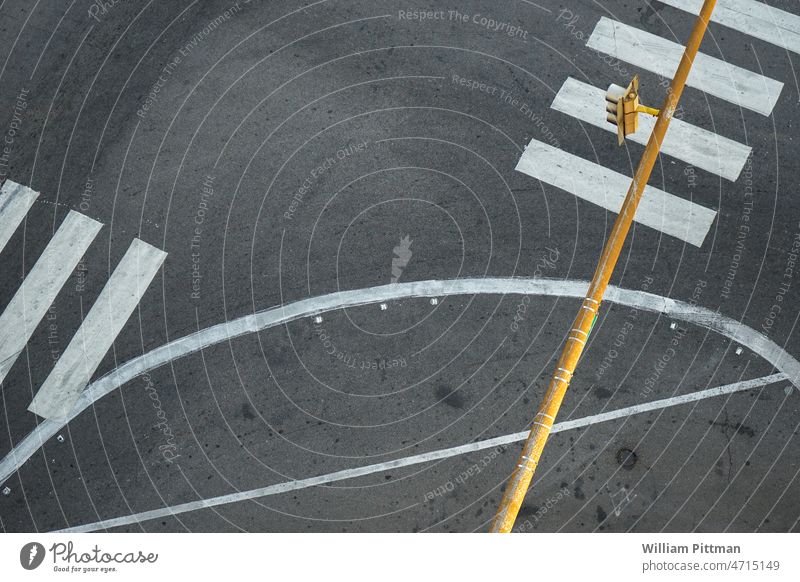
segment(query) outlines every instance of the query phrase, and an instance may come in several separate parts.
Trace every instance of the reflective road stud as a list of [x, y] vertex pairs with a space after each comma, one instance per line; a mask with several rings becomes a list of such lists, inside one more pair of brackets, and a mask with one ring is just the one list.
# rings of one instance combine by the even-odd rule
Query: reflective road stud
[[683, 53], [663, 106], [605, 247], [581, 308], [575, 319], [543, 401], [534, 419], [530, 433], [523, 447], [522, 453], [512, 474], [491, 527], [492, 532], [509, 533], [512, 529], [575, 368], [584, 348], [588, 335], [633, 220], [635, 212], [653, 168], [669, 124], [677, 105], [717, 0], [705, 0]]

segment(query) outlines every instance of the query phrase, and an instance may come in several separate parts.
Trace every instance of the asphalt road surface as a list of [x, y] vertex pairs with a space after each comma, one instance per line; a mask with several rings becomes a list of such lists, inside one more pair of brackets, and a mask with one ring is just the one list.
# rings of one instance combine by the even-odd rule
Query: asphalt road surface
[[[448, 4], [392, 1], [25, 1], [0, 2], [0, 331], [0, 527], [4, 531], [102, 530], [121, 531], [486, 531], [649, 132], [647, 123], [621, 148], [604, 118], [604, 90], [639, 74], [642, 102], [658, 108], [692, 25], [694, 1], [466, 0]], [[800, 393], [800, 272], [799, 111], [800, 7], [775, 0], [720, 0], [609, 291], [519, 519], [515, 531], [800, 531]]]

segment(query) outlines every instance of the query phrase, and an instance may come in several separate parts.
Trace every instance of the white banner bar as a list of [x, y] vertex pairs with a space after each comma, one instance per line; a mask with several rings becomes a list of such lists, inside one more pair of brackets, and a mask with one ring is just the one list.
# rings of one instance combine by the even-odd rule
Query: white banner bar
[[154, 580], [305, 580], [344, 581], [439, 580], [515, 580], [520, 579], [589, 580], [776, 581], [798, 580], [797, 536], [785, 534], [613, 534], [464, 535], [348, 534], [172, 534], [6, 534], [0, 538], [0, 567], [6, 580], [100, 580], [129, 581]]

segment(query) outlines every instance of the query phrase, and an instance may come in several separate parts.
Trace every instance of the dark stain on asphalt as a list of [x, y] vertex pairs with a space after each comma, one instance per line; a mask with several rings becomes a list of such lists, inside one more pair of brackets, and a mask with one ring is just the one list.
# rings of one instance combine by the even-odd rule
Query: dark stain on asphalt
[[465, 398], [457, 391], [450, 392], [452, 391], [447, 386], [441, 385], [436, 388], [435, 394], [438, 401], [442, 401], [449, 406], [458, 409], [464, 408], [465, 404]]
[[598, 505], [596, 510], [597, 518], [598, 523], [602, 523], [606, 520], [607, 516], [606, 512], [602, 507]]
[[619, 449], [615, 455], [617, 463], [623, 468], [627, 470], [632, 470], [638, 461], [638, 457], [634, 451], [626, 447], [622, 447], [624, 448]]
[[596, 397], [600, 399], [606, 399], [610, 398], [613, 394], [613, 392], [604, 388], [596, 388], [595, 393]]
[[585, 499], [585, 494], [582, 489], [583, 478], [578, 478], [575, 483], [574, 491], [574, 495], [576, 499], [581, 500]]
[[647, 3], [644, 7], [636, 9], [640, 14], [640, 22], [643, 24], [653, 25], [654, 24], [661, 24], [662, 21], [656, 20], [658, 12], [665, 7], [662, 5]]
[[247, 420], [254, 420], [256, 417], [256, 412], [249, 403], [243, 403], [241, 409], [242, 416]]
[[518, 520], [526, 519], [532, 517], [536, 516], [539, 511], [539, 506], [523, 506], [520, 510], [518, 516]]

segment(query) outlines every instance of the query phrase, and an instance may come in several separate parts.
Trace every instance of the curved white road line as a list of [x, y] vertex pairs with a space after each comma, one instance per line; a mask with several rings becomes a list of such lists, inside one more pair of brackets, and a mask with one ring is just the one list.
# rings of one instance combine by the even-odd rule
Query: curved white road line
[[[64, 421], [45, 420], [11, 450], [0, 463], [0, 484], [5, 481], [66, 424], [102, 397], [140, 375], [180, 358], [225, 341], [307, 317], [333, 310], [383, 302], [403, 298], [482, 294], [510, 294], [552, 296], [583, 299], [588, 288], [588, 282], [584, 281], [537, 278], [467, 278], [445, 281], [437, 280], [392, 284], [364, 289], [343, 291], [306, 299], [266, 310], [213, 326], [173, 341], [129, 361], [87, 386]], [[755, 330], [726, 316], [702, 307], [645, 292], [609, 286], [604, 300], [646, 311], [658, 313], [717, 332], [746, 347], [770, 363], [800, 390], [800, 363], [777, 344]]]

